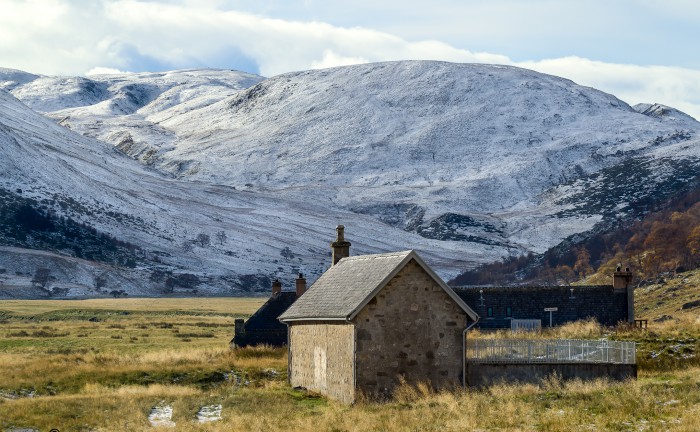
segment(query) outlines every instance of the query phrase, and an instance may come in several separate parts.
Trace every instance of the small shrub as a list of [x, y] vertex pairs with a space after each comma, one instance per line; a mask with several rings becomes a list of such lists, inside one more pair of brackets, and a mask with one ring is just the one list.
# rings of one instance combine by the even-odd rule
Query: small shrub
[[125, 329], [125, 326], [118, 324], [111, 324], [106, 328], [115, 329]]
[[164, 329], [168, 329], [173, 328], [173, 324], [172, 323], [160, 322], [158, 323], [153, 323], [154, 326], [158, 328]]
[[177, 336], [175, 337], [182, 338], [213, 338], [216, 336], [212, 333], [179, 333], [175, 335]]
[[33, 337], [42, 338], [47, 338], [62, 337], [69, 336], [70, 333], [66, 332], [62, 333], [60, 333], [55, 330], [48, 331], [44, 330], [39, 330], [31, 333], [32, 338]]
[[211, 328], [223, 327], [224, 328], [232, 327], [231, 326], [230, 324], [212, 323], [202, 322], [198, 322], [194, 324], [191, 325], [198, 327]]
[[23, 330], [21, 331], [8, 333], [7, 337], [28, 337], [29, 335], [30, 334]]

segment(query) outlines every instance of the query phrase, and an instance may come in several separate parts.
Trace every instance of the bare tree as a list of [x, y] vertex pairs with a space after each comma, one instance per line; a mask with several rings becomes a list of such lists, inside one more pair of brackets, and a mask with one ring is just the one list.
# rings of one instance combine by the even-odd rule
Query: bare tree
[[209, 246], [211, 243], [210, 236], [206, 234], [202, 233], [199, 233], [195, 239], [194, 242], [203, 248]]
[[295, 256], [289, 247], [285, 247], [281, 250], [280, 254], [282, 257], [288, 260], [289, 260], [295, 257]]
[[216, 233], [216, 237], [219, 242], [220, 245], [223, 246], [227, 239], [227, 235], [226, 234], [223, 230]]
[[563, 281], [567, 285], [571, 285], [572, 282], [576, 280], [575, 272], [573, 270], [570, 266], [561, 264], [554, 269], [554, 274], [556, 278], [556, 282]]
[[99, 291], [106, 286], [108, 280], [108, 276], [107, 272], [102, 272], [101, 274], [97, 275], [95, 275], [94, 280], [94, 288], [98, 291]]
[[577, 258], [575, 263], [573, 267], [573, 271], [576, 272], [579, 278], [584, 278], [591, 275], [594, 271], [590, 263], [590, 254], [586, 248], [582, 246], [578, 249], [577, 254]]
[[49, 269], [45, 268], [37, 268], [34, 275], [33, 280], [32, 278], [31, 283], [43, 289], [46, 289], [48, 285], [51, 278], [51, 273]]

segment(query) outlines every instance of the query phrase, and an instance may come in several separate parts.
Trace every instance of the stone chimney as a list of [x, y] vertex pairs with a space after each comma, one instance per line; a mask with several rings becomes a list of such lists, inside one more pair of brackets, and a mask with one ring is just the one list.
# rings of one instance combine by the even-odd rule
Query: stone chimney
[[349, 257], [349, 251], [351, 243], [345, 240], [344, 235], [344, 225], [338, 225], [336, 228], [337, 236], [336, 240], [331, 243], [332, 253], [332, 265], [336, 265], [341, 258]]
[[633, 276], [628, 267], [623, 272], [621, 265], [618, 265], [615, 272], [613, 274], [613, 289], [617, 291], [627, 290], [628, 287], [631, 283]]
[[244, 344], [243, 338], [245, 337], [244, 319], [239, 318], [234, 320], [234, 338], [232, 341], [232, 347], [238, 347]]
[[634, 287], [632, 283], [633, 275], [629, 268], [622, 269], [621, 265], [618, 266], [613, 274], [613, 290], [616, 292], [625, 292], [627, 295], [627, 306], [628, 322], [633, 323], [635, 319], [634, 308]]
[[304, 278], [302, 273], [299, 273], [297, 278], [296, 281], [296, 297], [298, 298], [305, 293], [306, 289], [306, 279]]
[[274, 279], [276, 280], [272, 282], [272, 295], [274, 296], [282, 291], [282, 286], [281, 282], [277, 279]]

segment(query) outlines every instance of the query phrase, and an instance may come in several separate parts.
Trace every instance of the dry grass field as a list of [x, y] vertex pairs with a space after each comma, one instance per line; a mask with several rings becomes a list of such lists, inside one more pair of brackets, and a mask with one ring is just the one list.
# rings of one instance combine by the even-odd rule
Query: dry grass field
[[[129, 299], [65, 301], [0, 301], [0, 431], [24, 428], [47, 431], [53, 428], [63, 431], [123, 431], [168, 430], [165, 426], [153, 427], [148, 419], [156, 406], [171, 408], [174, 430], [193, 431], [482, 431], [655, 431], [659, 430], [694, 431], [700, 430], [700, 361], [697, 355], [700, 337], [700, 319], [695, 311], [664, 305], [675, 316], [660, 323], [651, 322], [648, 330], [602, 328], [591, 322], [575, 323], [553, 331], [544, 331], [544, 337], [582, 337], [633, 340], [639, 341], [639, 380], [626, 382], [561, 382], [555, 377], [540, 385], [502, 385], [483, 390], [435, 393], [425, 386], [400, 388], [392, 401], [376, 402], [364, 401], [349, 407], [290, 388], [286, 382], [286, 351], [266, 348], [231, 351], [228, 346], [233, 330], [233, 318], [251, 314], [262, 303], [262, 299], [196, 299]], [[221, 406], [221, 419], [200, 424], [196, 417], [203, 406]], [[473, 333], [471, 337], [495, 336]]]

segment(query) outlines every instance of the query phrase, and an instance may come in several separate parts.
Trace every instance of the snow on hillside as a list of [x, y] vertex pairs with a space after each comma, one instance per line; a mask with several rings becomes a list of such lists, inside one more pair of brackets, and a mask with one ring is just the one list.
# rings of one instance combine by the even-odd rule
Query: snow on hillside
[[659, 104], [640, 103], [634, 106], [633, 109], [638, 112], [645, 115], [677, 124], [681, 122], [690, 122], [691, 124], [696, 121], [694, 118], [674, 108]]
[[0, 67], [0, 89], [4, 90], [9, 91], [17, 87], [28, 83], [40, 77], [33, 74], [18, 70]]
[[171, 149], [170, 144], [176, 140], [176, 132], [158, 126], [159, 122], [210, 104], [259, 82], [263, 78], [253, 74], [228, 70], [194, 69], [159, 73], [136, 73], [105, 75], [93, 75], [89, 77], [39, 77], [34, 75], [17, 77], [17, 71], [13, 74], [0, 72], [0, 89], [4, 85], [18, 98], [35, 111], [49, 114], [62, 125], [76, 130], [81, 134], [113, 143], [126, 153], [144, 162], [148, 162], [161, 151]]
[[[206, 273], [220, 267], [238, 274], [272, 274], [278, 265], [290, 272], [298, 263], [279, 256], [280, 245], [290, 245], [296, 258], [317, 272], [322, 268], [329, 234], [336, 223], [345, 222], [349, 239], [363, 252], [416, 248], [427, 254], [426, 258], [446, 279], [466, 266], [528, 251], [541, 252], [570, 236], [599, 227], [622, 216], [636, 216], [648, 201], [671, 196], [694, 181], [698, 172], [700, 123], [679, 111], [659, 105], [630, 106], [611, 95], [560, 78], [514, 67], [405, 60], [285, 74], [267, 79], [234, 71], [198, 70], [76, 78], [24, 77], [7, 86], [12, 94], [66, 128], [109, 143], [153, 170], [136, 165], [115, 170], [118, 178], [104, 183], [94, 196], [108, 195], [116, 207], [150, 222], [148, 242], [173, 254], [173, 263], [189, 269], [197, 263], [176, 247], [205, 223], [210, 233], [220, 229], [236, 233], [230, 247], [240, 260], [205, 250]], [[101, 151], [89, 163], [104, 158], [103, 167], [128, 165], [131, 161], [114, 162], [97, 141], [81, 140], [64, 129], [68, 142]], [[129, 195], [147, 201], [119, 200], [124, 188], [133, 188], [133, 178], [142, 189]]]
[[[77, 134], [32, 111], [9, 94], [0, 91], [0, 188], [34, 199], [53, 212], [86, 223], [100, 231], [142, 247], [150, 262], [133, 270], [112, 268], [105, 270], [105, 264], [95, 263], [91, 271], [87, 262], [58, 254], [38, 254], [31, 251], [0, 250], [0, 267], [8, 274], [21, 273], [29, 281], [33, 268], [47, 267], [59, 277], [58, 286], [68, 286], [75, 295], [96, 294], [92, 285], [98, 276], [107, 271], [116, 285], [108, 289], [124, 289], [133, 294], [159, 294], [164, 287], [163, 277], [153, 280], [158, 271], [193, 274], [201, 281], [196, 287], [200, 294], [235, 294], [251, 289], [266, 289], [271, 277], [279, 276], [289, 287], [295, 273], [302, 270], [312, 281], [329, 265], [329, 241], [333, 239], [335, 224], [346, 223], [355, 254], [397, 249], [408, 244], [419, 250], [440, 269], [451, 275], [469, 263], [465, 260], [454, 261], [453, 257], [463, 255], [465, 245], [455, 244], [440, 246], [441, 242], [389, 227], [370, 217], [328, 207], [322, 203], [292, 201], [269, 194], [253, 194], [228, 187], [204, 183], [173, 180], [126, 157], [109, 145]], [[185, 250], [184, 245], [199, 234], [210, 235], [211, 244]], [[497, 250], [477, 252], [476, 259], [485, 260], [497, 257]], [[215, 235], [223, 230], [227, 238], [221, 244]]]

